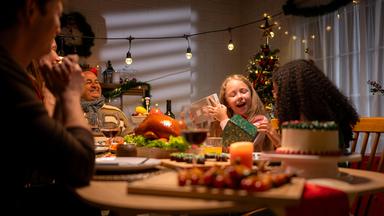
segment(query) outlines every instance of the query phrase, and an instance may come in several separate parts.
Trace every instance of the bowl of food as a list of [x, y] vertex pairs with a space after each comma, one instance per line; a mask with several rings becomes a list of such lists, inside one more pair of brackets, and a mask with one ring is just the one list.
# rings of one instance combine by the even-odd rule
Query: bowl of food
[[133, 124], [138, 125], [142, 122], [144, 121], [144, 119], [148, 116], [146, 115], [134, 115], [136, 116], [131, 116], [131, 120]]

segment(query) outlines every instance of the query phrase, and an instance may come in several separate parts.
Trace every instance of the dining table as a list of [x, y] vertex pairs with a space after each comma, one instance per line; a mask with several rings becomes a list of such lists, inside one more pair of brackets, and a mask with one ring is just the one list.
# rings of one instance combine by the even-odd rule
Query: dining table
[[[161, 164], [148, 170], [148, 172], [126, 173], [96, 173], [90, 184], [84, 187], [78, 188], [75, 191], [80, 198], [90, 204], [112, 212], [116, 215], [131, 215], [149, 213], [172, 215], [228, 215], [240, 213], [250, 212], [256, 209], [269, 208], [278, 216], [287, 216], [294, 215], [301, 206], [302, 199], [297, 202], [289, 202], [278, 197], [265, 199], [258, 199], [253, 202], [244, 202], [240, 199], [223, 200], [204, 197], [188, 197], [159, 194], [153, 193], [129, 193], [130, 187], [141, 182], [151, 186], [151, 182], [165, 181], [159, 177], [165, 173], [177, 173], [178, 170], [165, 167]], [[312, 198], [317, 196], [316, 191], [320, 188], [328, 188], [332, 190], [339, 191], [346, 195], [347, 199], [347, 205], [351, 205], [356, 196], [369, 193], [384, 192], [384, 175], [383, 173], [347, 168], [338, 168], [339, 173], [337, 177], [333, 178], [317, 178], [305, 179], [305, 185], [304, 190], [312, 190], [312, 193], [303, 192], [303, 197], [312, 196]], [[331, 192], [325, 196], [333, 196]]]

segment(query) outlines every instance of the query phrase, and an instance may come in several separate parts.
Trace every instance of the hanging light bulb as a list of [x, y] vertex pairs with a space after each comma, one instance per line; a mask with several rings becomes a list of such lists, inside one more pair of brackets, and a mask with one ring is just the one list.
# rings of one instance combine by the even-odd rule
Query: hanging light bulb
[[129, 65], [132, 64], [133, 60], [130, 52], [129, 50], [126, 55], [125, 63]]
[[228, 28], [228, 32], [230, 36], [230, 39], [227, 46], [228, 50], [232, 51], [235, 47], [233, 43], [232, 38], [231, 29], [233, 28]]
[[235, 47], [231, 39], [228, 44], [228, 50], [232, 51]]
[[187, 49], [186, 55], [185, 53], [187, 59], [191, 59], [192, 58], [192, 54], [191, 49], [189, 46]]
[[133, 63], [133, 61], [132, 56], [130, 51], [131, 49], [131, 42], [134, 38], [130, 36], [129, 35], [128, 41], [129, 39], [129, 47], [128, 51], [126, 55], [125, 63], [129, 65]]
[[184, 35], [185, 39], [187, 40], [187, 44], [188, 44], [187, 50], [185, 55], [188, 60], [192, 58], [192, 54], [190, 46], [189, 37], [188, 35]]

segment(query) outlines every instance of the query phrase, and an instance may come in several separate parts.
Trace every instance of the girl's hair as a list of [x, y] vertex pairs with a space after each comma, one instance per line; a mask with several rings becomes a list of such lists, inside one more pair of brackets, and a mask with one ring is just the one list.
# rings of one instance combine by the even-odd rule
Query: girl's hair
[[249, 89], [251, 93], [251, 106], [249, 110], [246, 113], [248, 119], [252, 119], [254, 116], [259, 115], [265, 115], [265, 113], [264, 106], [255, 90], [254, 89], [251, 83], [245, 76], [239, 74], [235, 74], [227, 77], [223, 82], [221, 86], [220, 93], [220, 102], [226, 106], [227, 107], [227, 111], [228, 117], [232, 117], [234, 114], [232, 109], [230, 108], [226, 99], [226, 95], [225, 95], [228, 82], [232, 80], [237, 80], [241, 81], [246, 84]]
[[278, 88], [277, 96], [275, 106], [278, 118], [280, 124], [286, 121], [294, 120], [321, 121], [335, 121], [339, 126], [339, 130], [343, 139], [344, 143], [340, 143], [342, 149], [347, 148], [352, 137], [352, 128], [359, 119], [358, 115], [352, 104], [325, 75], [318, 67], [316, 67], [313, 61], [300, 59], [289, 62], [273, 72], [272, 79]]

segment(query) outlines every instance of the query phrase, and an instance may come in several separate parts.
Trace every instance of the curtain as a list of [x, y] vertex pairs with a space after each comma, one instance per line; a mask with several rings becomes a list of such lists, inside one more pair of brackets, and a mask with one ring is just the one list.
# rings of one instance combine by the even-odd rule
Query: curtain
[[357, 3], [352, 3], [336, 11], [322, 16], [311, 18], [295, 18], [295, 25], [293, 32], [297, 37], [296, 41], [292, 41], [290, 44], [291, 55], [293, 59], [302, 58], [308, 58], [313, 59], [316, 63], [325, 73], [353, 103], [360, 116], [384, 116], [384, 95], [377, 94], [373, 95], [370, 91], [371, 86], [367, 82], [370, 80], [379, 82], [384, 87], [384, 0], [362, 0]]

